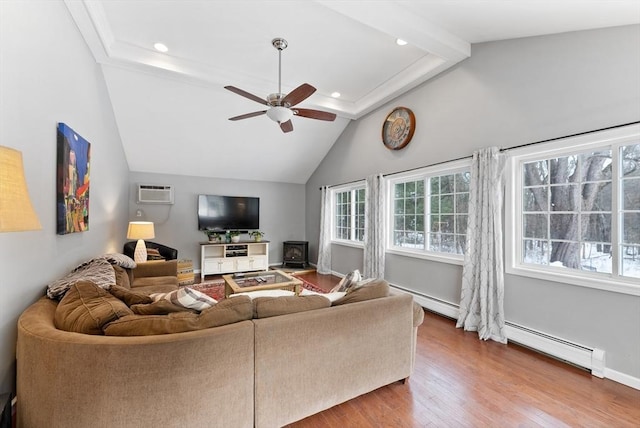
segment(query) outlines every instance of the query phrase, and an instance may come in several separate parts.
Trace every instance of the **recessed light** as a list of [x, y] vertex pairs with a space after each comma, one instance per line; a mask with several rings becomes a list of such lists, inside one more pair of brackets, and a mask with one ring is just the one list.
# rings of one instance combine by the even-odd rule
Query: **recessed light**
[[164, 53], [168, 51], [168, 47], [162, 43], [155, 43], [154, 46], [155, 49], [160, 52]]
[[396, 44], [400, 46], [402, 46], [407, 45], [407, 41], [397, 38], [396, 40]]
[[339, 98], [341, 95], [341, 93], [339, 92], [333, 92], [332, 94], [331, 92], [331, 97], [335, 98]]

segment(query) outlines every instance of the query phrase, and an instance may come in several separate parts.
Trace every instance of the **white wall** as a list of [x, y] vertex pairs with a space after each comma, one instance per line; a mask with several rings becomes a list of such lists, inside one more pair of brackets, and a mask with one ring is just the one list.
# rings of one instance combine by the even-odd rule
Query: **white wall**
[[[200, 269], [200, 243], [208, 240], [202, 231], [198, 231], [197, 214], [197, 195], [202, 194], [237, 196], [252, 196], [260, 198], [260, 230], [266, 233], [263, 239], [269, 241], [269, 264], [282, 263], [282, 242], [289, 240], [304, 240], [305, 232], [305, 185], [295, 184], [181, 176], [132, 172], [129, 179], [130, 183], [129, 218], [136, 221], [135, 214], [138, 208], [144, 212], [144, 221], [154, 221], [156, 237], [153, 241], [178, 249], [178, 258], [183, 259], [191, 259], [196, 270]], [[174, 205], [136, 204], [136, 191], [138, 183], [145, 184], [161, 184], [174, 186]], [[249, 239], [245, 234], [242, 239]]]
[[[101, 71], [89, 51], [62, 1], [1, 1], [0, 5], [0, 144], [20, 150], [23, 156], [27, 182], [35, 209], [43, 226], [41, 231], [0, 234], [0, 366], [0, 392], [14, 390], [16, 325], [19, 314], [31, 303], [44, 294], [47, 283], [64, 275], [81, 262], [104, 253], [119, 251], [125, 239], [128, 205], [128, 169]], [[91, 143], [90, 231], [62, 236], [56, 235], [55, 191], [56, 175], [56, 127], [58, 122], [66, 123]]]
[[[319, 186], [336, 184], [364, 178], [372, 173], [390, 173], [471, 155], [475, 149], [494, 145], [508, 147], [640, 120], [640, 26], [623, 27], [503, 41], [473, 45], [471, 57], [444, 73], [355, 122], [350, 124], [307, 183], [307, 236], [312, 260], [317, 260], [320, 202]], [[581, 287], [506, 275], [505, 308], [507, 320], [589, 346], [606, 350], [606, 367], [640, 381], [640, 298]], [[447, 302], [459, 304], [461, 267], [389, 254], [386, 265], [386, 280]], [[389, 151], [382, 145], [380, 132], [384, 117], [396, 106], [407, 106], [416, 114], [417, 126], [412, 142], [402, 151]], [[333, 270], [344, 273], [362, 266], [362, 252], [334, 245]]]

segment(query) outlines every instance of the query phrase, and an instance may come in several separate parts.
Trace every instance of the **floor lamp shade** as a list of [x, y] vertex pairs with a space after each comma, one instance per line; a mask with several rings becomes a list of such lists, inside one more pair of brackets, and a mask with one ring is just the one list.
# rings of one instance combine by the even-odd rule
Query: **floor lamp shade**
[[130, 222], [128, 227], [127, 238], [130, 239], [138, 239], [134, 253], [134, 260], [136, 263], [147, 262], [147, 253], [146, 246], [143, 239], [152, 239], [155, 237], [154, 226], [153, 222], [145, 222], [139, 221], [137, 222]]
[[22, 159], [22, 155], [20, 151], [6, 147], [0, 145], [0, 232], [9, 232], [38, 230], [43, 229], [31, 203], [26, 183]]

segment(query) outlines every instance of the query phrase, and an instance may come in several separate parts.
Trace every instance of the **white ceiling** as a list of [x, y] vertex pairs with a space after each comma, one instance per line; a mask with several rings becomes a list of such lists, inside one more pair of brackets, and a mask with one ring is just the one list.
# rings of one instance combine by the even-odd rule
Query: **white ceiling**
[[[358, 118], [470, 56], [472, 43], [621, 25], [640, 23], [640, 0], [360, 0], [356, 1], [316, 0], [281, 1], [227, 0], [64, 0], [97, 62], [101, 63], [130, 170], [142, 172], [298, 183], [305, 183], [352, 118]], [[333, 123], [294, 116], [294, 131], [286, 134], [265, 115], [240, 121], [228, 121], [229, 117], [266, 109], [259, 104], [222, 88], [230, 84], [263, 98], [278, 91], [278, 52], [270, 43], [274, 37], [284, 37], [290, 45], [282, 53], [282, 92], [286, 93], [305, 82], [318, 90], [298, 107], [331, 111], [339, 116]], [[169, 47], [168, 53], [159, 53], [152, 48], [157, 41]], [[395, 45], [396, 37], [410, 42], [405, 46]], [[342, 94], [338, 100], [329, 96], [335, 90]]]

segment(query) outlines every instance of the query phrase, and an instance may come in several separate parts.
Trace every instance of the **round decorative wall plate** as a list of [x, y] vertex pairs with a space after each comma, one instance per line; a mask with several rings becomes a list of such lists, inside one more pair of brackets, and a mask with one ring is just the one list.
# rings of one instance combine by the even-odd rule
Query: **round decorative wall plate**
[[383, 143], [388, 149], [397, 150], [404, 148], [412, 139], [415, 129], [416, 124], [415, 117], [412, 111], [405, 107], [396, 107], [387, 117], [382, 127], [382, 137]]

